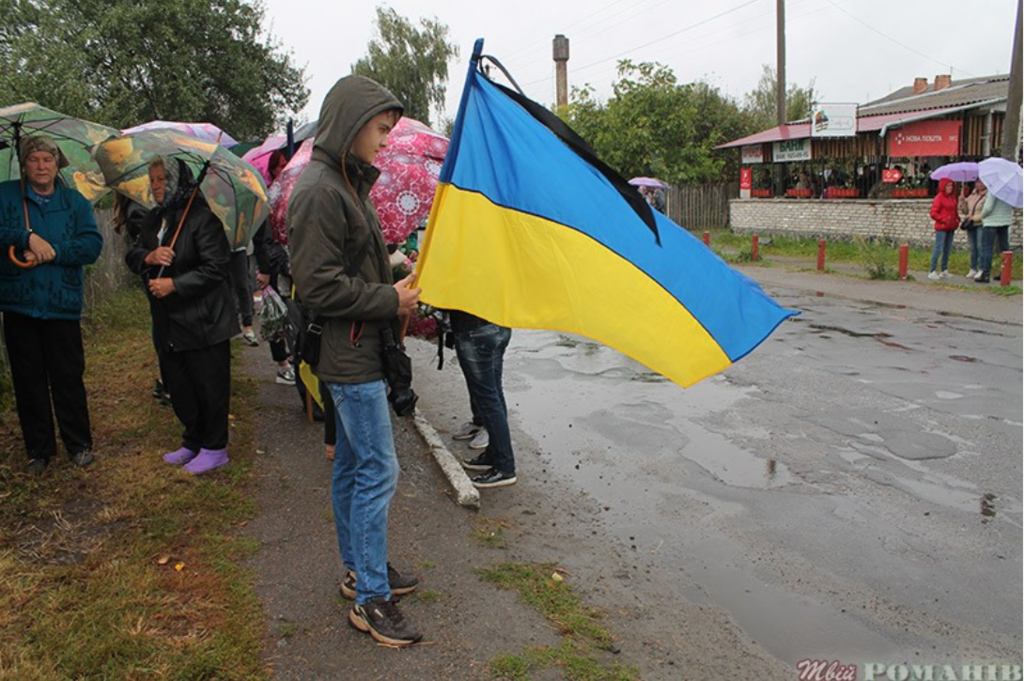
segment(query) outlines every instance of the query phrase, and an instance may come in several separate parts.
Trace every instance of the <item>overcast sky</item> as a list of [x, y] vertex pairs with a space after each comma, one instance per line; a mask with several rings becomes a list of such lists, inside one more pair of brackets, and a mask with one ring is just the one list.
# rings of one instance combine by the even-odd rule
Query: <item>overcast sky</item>
[[[375, 6], [384, 4], [417, 25], [420, 18], [435, 18], [450, 28], [450, 40], [460, 48], [460, 58], [450, 66], [447, 116], [454, 117], [474, 39], [485, 39], [484, 52], [500, 60], [530, 97], [548, 106], [555, 98], [554, 66], [551, 58], [553, 37], [560, 33], [570, 38], [569, 87], [590, 84], [602, 100], [609, 97], [618, 59], [659, 62], [671, 68], [681, 83], [706, 79], [738, 100], [757, 85], [763, 64], [775, 65], [775, 0], [521, 0], [501, 2], [490, 0], [395, 0], [379, 3], [344, 0], [265, 0], [266, 27], [306, 70], [311, 96], [302, 118], [316, 119], [324, 96], [337, 79], [350, 73], [352, 64], [366, 54], [366, 45], [374, 36]], [[787, 81], [806, 87], [812, 80], [821, 102], [865, 102], [912, 83], [917, 75], [933, 81], [936, 74], [952, 73], [953, 80], [1009, 72], [1017, 0], [786, 0]]]

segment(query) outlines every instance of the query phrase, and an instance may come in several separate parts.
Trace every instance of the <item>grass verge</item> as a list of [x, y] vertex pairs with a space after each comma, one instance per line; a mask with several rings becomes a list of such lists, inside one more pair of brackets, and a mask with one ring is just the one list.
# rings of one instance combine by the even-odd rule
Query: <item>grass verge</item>
[[[863, 266], [868, 278], [895, 279], [899, 260], [898, 245], [881, 240], [845, 240], [830, 239], [827, 244], [827, 263], [856, 263]], [[767, 234], [761, 236], [759, 251], [762, 258], [769, 258], [773, 255], [796, 257], [817, 258], [818, 248], [818, 239], [788, 237], [779, 235], [770, 235], [770, 243], [763, 243], [769, 238]], [[737, 234], [727, 230], [714, 230], [709, 233], [712, 247], [726, 262], [737, 263], [751, 262], [751, 236], [747, 234]], [[908, 268], [913, 271], [929, 271], [932, 248], [910, 247], [908, 255]], [[964, 250], [955, 250], [950, 254], [949, 271], [965, 274], [969, 268], [969, 253]], [[1018, 281], [1024, 271], [1024, 263], [1018, 253], [1014, 259], [1011, 277]], [[978, 287], [973, 290], [984, 290], [999, 293], [998, 287]], [[998, 257], [994, 269], [999, 270]]]
[[532, 647], [518, 655], [503, 655], [491, 661], [490, 672], [497, 677], [511, 679], [526, 679], [541, 669], [560, 668], [566, 678], [575, 681], [628, 681], [639, 678], [636, 670], [608, 658], [616, 650], [611, 633], [600, 624], [601, 615], [598, 611], [584, 606], [580, 598], [553, 564], [502, 563], [490, 568], [481, 568], [474, 571], [481, 579], [502, 589], [514, 591], [525, 604], [541, 613], [564, 640], [558, 647], [542, 646]]
[[43, 477], [29, 477], [21, 473], [26, 461], [16, 414], [5, 410], [0, 419], [0, 678], [35, 679], [93, 678], [262, 679], [271, 677], [261, 658], [263, 618], [252, 588], [253, 577], [238, 564], [259, 547], [235, 532], [256, 510], [245, 489], [254, 444], [252, 380], [239, 373], [233, 376], [231, 465], [206, 477], [194, 477], [161, 461], [160, 454], [179, 445], [180, 427], [169, 408], [159, 406], [148, 392], [158, 372], [150, 335], [149, 311], [142, 295], [135, 290], [118, 293], [96, 310], [92, 320], [84, 325], [87, 377], [96, 464], [84, 471], [76, 469], [60, 454]]

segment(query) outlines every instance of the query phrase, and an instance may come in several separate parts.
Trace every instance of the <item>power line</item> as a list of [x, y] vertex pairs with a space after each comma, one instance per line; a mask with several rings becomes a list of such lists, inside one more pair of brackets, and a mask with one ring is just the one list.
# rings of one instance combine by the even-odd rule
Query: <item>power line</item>
[[590, 64], [574, 69], [574, 71], [578, 72], [599, 64], [618, 58], [649, 46], [663, 41], [689, 31], [755, 3], [762, 0], [748, 0], [747, 2], [720, 13], [701, 21], [656, 39], [624, 51], [612, 56], [593, 62]]
[[903, 43], [875, 28], [859, 18], [840, 7], [832, 0], [827, 0], [833, 7], [852, 19], [856, 21], [872, 31], [911, 52], [952, 70], [954, 69], [972, 77], [978, 77], [973, 74], [962, 69], [956, 68], [951, 64], [945, 63], [919, 51]]

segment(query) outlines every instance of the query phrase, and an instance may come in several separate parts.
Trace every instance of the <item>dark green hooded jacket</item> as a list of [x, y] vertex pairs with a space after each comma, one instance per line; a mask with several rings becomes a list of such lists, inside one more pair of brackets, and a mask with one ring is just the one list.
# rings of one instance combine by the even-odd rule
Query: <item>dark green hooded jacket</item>
[[[368, 194], [380, 171], [347, 153], [363, 125], [379, 113], [403, 107], [394, 95], [371, 79], [352, 75], [338, 81], [325, 98], [311, 160], [293, 189], [288, 206], [292, 274], [299, 300], [313, 312], [326, 318], [316, 373], [324, 381], [351, 384], [384, 379], [380, 329], [396, 319], [398, 302], [379, 219]], [[357, 273], [350, 277], [345, 271], [365, 246], [365, 255]]]

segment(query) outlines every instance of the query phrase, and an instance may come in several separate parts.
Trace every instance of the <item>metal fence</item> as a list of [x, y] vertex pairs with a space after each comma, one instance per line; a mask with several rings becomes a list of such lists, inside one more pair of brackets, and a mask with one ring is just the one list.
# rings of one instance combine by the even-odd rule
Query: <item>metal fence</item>
[[669, 218], [684, 228], [694, 231], [727, 228], [729, 224], [729, 200], [738, 197], [738, 182], [724, 182], [696, 185], [677, 186], [666, 189], [666, 212]]

